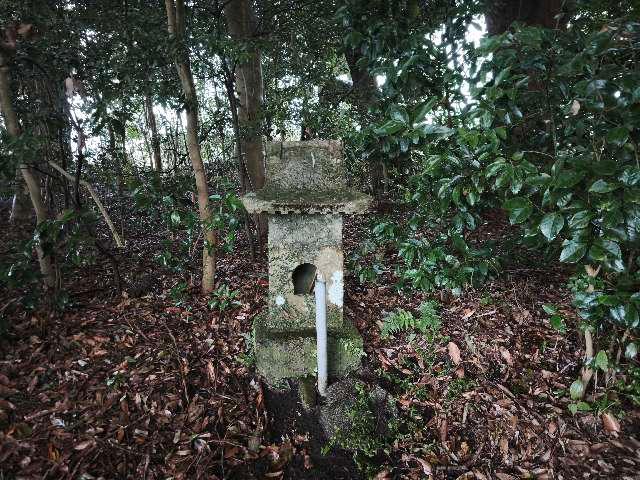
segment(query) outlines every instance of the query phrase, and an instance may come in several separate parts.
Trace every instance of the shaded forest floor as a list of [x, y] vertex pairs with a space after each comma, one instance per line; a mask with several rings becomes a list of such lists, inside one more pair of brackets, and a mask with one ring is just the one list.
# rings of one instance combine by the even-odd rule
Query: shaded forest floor
[[[284, 437], [276, 435], [265, 405], [265, 390], [253, 370], [249, 348], [252, 318], [264, 307], [267, 284], [266, 261], [251, 262], [241, 238], [234, 252], [219, 259], [218, 281], [239, 292], [238, 305], [221, 314], [210, 308], [194, 287], [182, 298], [171, 298], [170, 291], [184, 276], [161, 269], [152, 259], [165, 235], [147, 215], [131, 210], [125, 229], [128, 247], [119, 257], [128, 295], [117, 295], [108, 260], [99, 257], [96, 264], [66, 273], [70, 301], [64, 313], [49, 316], [37, 311], [25, 311], [7, 291], [0, 294], [0, 306], [6, 329], [0, 340], [0, 478], [50, 479], [279, 478], [354, 478], [353, 469], [331, 469], [321, 462], [319, 447], [311, 443], [306, 431], [292, 431]], [[371, 470], [378, 478], [507, 479], [640, 478], [640, 412], [626, 405], [619, 433], [607, 431], [595, 411], [570, 414], [568, 388], [580, 370], [583, 349], [566, 285], [567, 271], [524, 254], [512, 261], [498, 278], [479, 289], [467, 289], [461, 297], [439, 296], [442, 323], [436, 334], [428, 339], [409, 331], [384, 340], [379, 335], [383, 313], [399, 308], [415, 311], [427, 294], [398, 294], [388, 271], [377, 285], [361, 286], [353, 275], [347, 275], [345, 312], [364, 336], [366, 355], [362, 363], [395, 398], [405, 430], [386, 453], [371, 459]], [[366, 235], [363, 219], [348, 219], [344, 230], [347, 256]], [[567, 320], [567, 334], [554, 331], [541, 307], [546, 303], [558, 305]], [[2, 223], [0, 239], [6, 253], [13, 238], [25, 235]], [[505, 228], [500, 219], [483, 227], [490, 233]], [[451, 353], [452, 342], [460, 351], [459, 363]]]

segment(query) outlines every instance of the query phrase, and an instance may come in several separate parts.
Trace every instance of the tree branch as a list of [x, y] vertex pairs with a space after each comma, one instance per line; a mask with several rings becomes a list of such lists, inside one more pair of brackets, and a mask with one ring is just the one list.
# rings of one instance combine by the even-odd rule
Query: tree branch
[[[119, 248], [125, 247], [110, 217], [92, 186], [85, 180], [79, 179], [79, 183], [87, 189], [96, 204], [109, 228], [116, 244]], [[73, 182], [77, 180], [74, 177], [53, 161], [49, 161], [48, 164], [69, 180]]]

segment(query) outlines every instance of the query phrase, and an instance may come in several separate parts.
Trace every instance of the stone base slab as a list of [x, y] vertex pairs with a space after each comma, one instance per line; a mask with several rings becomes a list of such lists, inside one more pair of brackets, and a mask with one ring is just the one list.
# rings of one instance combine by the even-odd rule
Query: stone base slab
[[[282, 385], [283, 381], [288, 378], [299, 378], [307, 376], [315, 376], [317, 368], [316, 345], [316, 329], [305, 329], [282, 331], [272, 330], [264, 328], [264, 317], [257, 317], [254, 324], [256, 364], [257, 370], [269, 385], [276, 386]], [[334, 378], [343, 376], [359, 368], [363, 354], [363, 342], [358, 332], [352, 325], [345, 323], [341, 328], [328, 330], [328, 364], [329, 376]]]

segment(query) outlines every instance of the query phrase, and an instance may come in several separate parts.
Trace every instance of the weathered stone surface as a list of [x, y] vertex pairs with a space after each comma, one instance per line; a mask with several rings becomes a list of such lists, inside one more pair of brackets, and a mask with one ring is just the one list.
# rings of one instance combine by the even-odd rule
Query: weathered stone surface
[[[257, 371], [272, 385], [281, 384], [285, 379], [302, 377], [308, 375], [315, 374], [317, 364], [315, 327], [306, 329], [274, 330], [265, 320], [265, 316], [259, 316], [254, 323], [256, 362]], [[328, 364], [330, 379], [340, 377], [358, 368], [363, 354], [363, 347], [362, 340], [358, 332], [348, 321], [341, 328], [328, 330]]]
[[362, 352], [362, 341], [356, 329], [343, 319], [343, 278], [342, 219], [339, 213], [360, 213], [365, 211], [371, 201], [368, 196], [345, 187], [341, 142], [332, 141], [274, 142], [267, 146], [267, 175], [265, 187], [254, 194], [245, 195], [242, 200], [248, 212], [269, 212], [268, 254], [269, 258], [269, 290], [267, 311], [254, 321], [257, 370], [272, 386], [288, 378], [314, 375], [316, 368], [315, 298], [313, 289], [316, 276], [319, 272], [326, 281], [327, 293], [328, 359], [329, 375], [340, 376], [358, 367]]
[[326, 213], [361, 214], [366, 212], [371, 204], [371, 197], [347, 188], [328, 192], [310, 191], [288, 191], [262, 190], [255, 193], [249, 193], [242, 197], [242, 201], [247, 211], [251, 213], [290, 214], [311, 213]]
[[[351, 416], [357, 401], [357, 384], [361, 382], [354, 378], [348, 377], [332, 384], [328, 387], [326, 396], [320, 409], [320, 423], [326, 436], [330, 438], [335, 437], [337, 433], [348, 434], [352, 422]], [[381, 420], [375, 424], [375, 431], [370, 434], [385, 434], [388, 425], [398, 414], [392, 396], [378, 385], [366, 389], [372, 404], [371, 414]]]
[[268, 143], [266, 150], [266, 164], [267, 176], [265, 188], [276, 190], [305, 190], [328, 191], [338, 189], [345, 186], [345, 175], [342, 158], [342, 145], [340, 141], [322, 140], [313, 140], [311, 141], [290, 141]]
[[341, 141], [294, 141], [271, 143], [267, 145], [266, 171], [267, 175], [265, 186], [257, 192], [245, 195], [242, 199], [246, 209], [251, 213], [291, 214], [302, 213], [337, 213], [352, 214], [363, 213], [369, 208], [371, 201], [370, 196], [346, 187], [345, 182]]
[[307, 294], [295, 294], [292, 275], [296, 267], [305, 264], [313, 265], [323, 276], [327, 283], [327, 312], [329, 328], [342, 326], [343, 282], [342, 219], [337, 215], [271, 215], [269, 219], [268, 253], [269, 257], [269, 295], [268, 304], [273, 327], [283, 326], [293, 328], [315, 326], [315, 299], [313, 291], [313, 278]]

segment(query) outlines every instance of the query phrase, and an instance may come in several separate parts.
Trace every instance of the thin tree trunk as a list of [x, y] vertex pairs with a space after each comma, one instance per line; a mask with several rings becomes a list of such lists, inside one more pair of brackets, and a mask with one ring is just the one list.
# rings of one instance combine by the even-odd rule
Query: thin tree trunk
[[122, 126], [120, 142], [121, 144], [121, 163], [123, 171], [123, 177], [125, 168], [126, 170], [127, 178], [133, 169], [134, 168], [130, 168], [128, 155], [126, 143], [126, 119], [123, 119]]
[[163, 169], [161, 156], [160, 143], [158, 135], [156, 117], [153, 108], [151, 97], [147, 95], [145, 98], [145, 104], [149, 129], [151, 133], [151, 145], [153, 157], [153, 167], [156, 172], [161, 173]]
[[168, 23], [168, 30], [171, 38], [178, 43], [178, 52], [175, 59], [176, 68], [180, 79], [185, 98], [187, 147], [193, 169], [196, 182], [200, 218], [203, 225], [205, 242], [203, 249], [202, 293], [209, 293], [214, 290], [216, 260], [215, 253], [217, 239], [215, 230], [209, 225], [211, 214], [209, 203], [208, 188], [198, 137], [198, 108], [197, 97], [193, 77], [191, 71], [188, 53], [183, 45], [185, 28], [185, 14], [184, 0], [165, 0]]
[[[361, 57], [359, 53], [353, 50], [347, 50], [345, 54], [353, 85], [355, 107], [360, 117], [360, 121], [363, 126], [367, 124], [369, 120], [369, 109], [377, 100], [377, 92], [374, 78], [370, 73], [367, 68], [359, 65], [359, 61]], [[380, 199], [385, 192], [385, 186], [387, 177], [385, 164], [381, 158], [372, 158], [369, 165], [370, 169], [370, 178], [372, 193], [376, 199]]]
[[[9, 135], [17, 139], [21, 134], [20, 126], [11, 100], [10, 87], [10, 69], [8, 61], [4, 53], [0, 50], [0, 109], [2, 112]], [[38, 226], [47, 220], [47, 211], [41, 195], [39, 182], [29, 167], [23, 164], [20, 168], [32, 202], [36, 216], [36, 221]], [[56, 285], [56, 276], [55, 271], [51, 257], [44, 249], [41, 244], [37, 244], [36, 249], [41, 273], [43, 277], [45, 289], [54, 289]]]
[[569, 3], [565, 0], [542, 0], [538, 1], [524, 0], [489, 0], [486, 5], [487, 10], [485, 15], [488, 34], [493, 35], [501, 34], [507, 30], [515, 20], [530, 26], [540, 26], [546, 28], [558, 28], [566, 26], [568, 15], [561, 15], [562, 11], [570, 7]]
[[[99, 210], [111, 232], [115, 242], [118, 247], [122, 248], [124, 244], [117, 232], [116, 228], [102, 203], [99, 198], [94, 188], [85, 180], [80, 179], [79, 176], [74, 177], [53, 161], [49, 161], [50, 166], [52, 167], [70, 181], [76, 183], [76, 190], [81, 185], [85, 187], [91, 196]], [[81, 204], [79, 194], [77, 194], [76, 202], [78, 206]]]
[[119, 198], [121, 198], [123, 193], [124, 187], [123, 171], [122, 162], [121, 156], [117, 150], [116, 142], [114, 130], [112, 125], [109, 121], [108, 125], [109, 145], [109, 151], [115, 165], [117, 185]]
[[[42, 198], [40, 188], [40, 182], [28, 166], [22, 164], [21, 168], [22, 174], [28, 189], [29, 193], [36, 215], [37, 226], [47, 221], [47, 211]], [[55, 289], [56, 285], [56, 275], [54, 265], [51, 257], [39, 242], [36, 247], [36, 251], [42, 276], [46, 290]]]
[[157, 173], [155, 171], [152, 152], [151, 145], [149, 137], [149, 128], [148, 121], [146, 115], [146, 108], [145, 111], [145, 127], [142, 132], [144, 141], [144, 148], [141, 147], [142, 152], [144, 160], [145, 156], [149, 159], [149, 168], [151, 172]]
[[[265, 163], [262, 136], [262, 110], [264, 91], [260, 51], [252, 41], [255, 29], [255, 18], [249, 0], [229, 0], [224, 7], [224, 13], [230, 36], [235, 40], [245, 44], [247, 55], [245, 61], [236, 66], [235, 73], [235, 82], [239, 100], [238, 108], [238, 116], [241, 138], [241, 152], [244, 156], [239, 158], [242, 167], [242, 173], [248, 176], [248, 191], [254, 191], [263, 187], [265, 182]], [[266, 232], [266, 217], [262, 214], [257, 220], [260, 236]]]
[[23, 178], [20, 168], [17, 168], [16, 171], [14, 193], [10, 217], [10, 223], [15, 225], [26, 222], [30, 219], [31, 213], [31, 209], [29, 203], [29, 199], [28, 190]]
[[[246, 178], [243, 171], [243, 163], [241, 159], [242, 155], [242, 143], [240, 135], [238, 112], [238, 108], [233, 85], [233, 77], [229, 68], [226, 57], [221, 59], [224, 76], [224, 82], [230, 104], [231, 110], [234, 135], [236, 145], [235, 149], [238, 157], [239, 176], [241, 192], [246, 194]], [[249, 245], [251, 260], [255, 262], [255, 248], [253, 234], [251, 227], [248, 213], [244, 211], [244, 219], [245, 231]]]
[[229, 0], [224, 7], [224, 12], [229, 32], [232, 38], [238, 42], [245, 43], [247, 55], [244, 62], [236, 66], [236, 89], [239, 97], [238, 114], [242, 138], [246, 169], [251, 183], [250, 188], [254, 190], [264, 187], [265, 177], [264, 155], [260, 125], [261, 121], [263, 97], [263, 82], [260, 51], [251, 43], [255, 28], [255, 19], [249, 0]]

